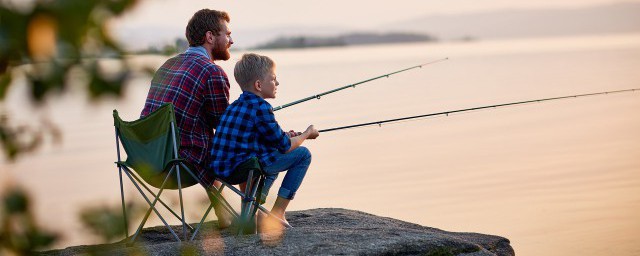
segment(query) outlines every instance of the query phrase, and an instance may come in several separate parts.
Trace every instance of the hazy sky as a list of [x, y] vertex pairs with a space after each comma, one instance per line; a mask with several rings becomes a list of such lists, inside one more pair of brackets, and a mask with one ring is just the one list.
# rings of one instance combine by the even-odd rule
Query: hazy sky
[[[476, 12], [514, 8], [522, 9], [527, 8], [574, 8], [620, 2], [620, 0], [496, 0], [449, 0], [443, 1], [409, 0], [386, 1], [340, 0], [306, 1], [277, 0], [267, 1], [249, 0], [245, 1], [177, 0], [143, 0], [135, 9], [114, 23], [112, 27], [114, 33], [120, 37], [137, 36], [133, 38], [126, 38], [125, 41], [137, 40], [143, 43], [146, 36], [155, 36], [159, 38], [165, 38], [171, 35], [181, 36], [188, 20], [195, 11], [205, 8], [229, 11], [232, 20], [231, 25], [232, 31], [243, 31], [286, 26], [291, 27], [311, 26], [316, 27], [335, 27], [355, 29], [375, 29], [376, 26], [428, 15]], [[627, 2], [640, 2], [640, 0], [630, 0]], [[139, 30], [145, 28], [143, 32]]]

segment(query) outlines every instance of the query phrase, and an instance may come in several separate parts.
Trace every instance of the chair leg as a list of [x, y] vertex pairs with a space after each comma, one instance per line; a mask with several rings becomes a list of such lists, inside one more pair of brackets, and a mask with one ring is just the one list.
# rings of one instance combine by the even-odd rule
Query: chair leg
[[275, 218], [277, 220], [284, 226], [288, 228], [292, 228], [292, 226], [283, 220], [278, 217], [274, 215], [269, 211], [261, 205], [257, 204], [257, 208], [263, 212], [271, 217]]
[[119, 173], [120, 190], [121, 194], [121, 199], [123, 214], [124, 228], [126, 237], [129, 237], [128, 228], [128, 223], [126, 211], [126, 207], [124, 197], [123, 181], [122, 176], [122, 171], [123, 167], [119, 164], [121, 160], [120, 149], [120, 138], [118, 129], [116, 126], [115, 131], [116, 146], [117, 158], [118, 162], [117, 165]]
[[118, 166], [119, 172], [120, 190], [121, 194], [121, 198], [123, 217], [125, 233], [126, 236], [124, 237], [129, 237], [128, 228], [128, 224], [126, 210], [126, 206], [124, 197], [124, 193], [122, 177], [122, 167], [120, 166]]
[[203, 216], [199, 223], [196, 227], [196, 228], [192, 234], [191, 239], [190, 237], [189, 241], [193, 241], [203, 223], [213, 207], [213, 204], [211, 203]]
[[155, 207], [155, 204], [160, 195], [161, 194], [168, 177], [171, 175], [172, 169], [163, 183], [160, 190], [153, 203], [149, 199], [146, 195], [134, 180], [129, 172], [125, 170], [125, 173], [129, 178], [132, 182], [136, 188], [143, 197], [150, 207], [150, 209], [145, 217], [145, 218], [139, 227], [134, 235], [127, 244], [133, 243], [139, 234], [147, 219], [149, 214], [150, 214], [150, 210], [153, 210], [163, 223], [169, 230], [176, 239], [176, 240], [180, 241], [180, 239], [170, 226], [157, 210]]
[[[223, 208], [233, 216], [233, 218], [238, 218], [239, 215], [222, 195], [220, 191], [222, 190], [213, 189], [211, 190], [207, 190], [207, 193], [212, 204], [216, 199], [223, 207]], [[225, 186], [224, 183], [222, 188]]]
[[229, 184], [223, 181], [219, 181], [223, 184], [222, 185], [220, 190], [213, 189], [211, 192], [215, 197], [219, 199], [219, 202], [221, 202], [223, 206], [227, 209], [227, 211], [233, 215], [233, 218], [239, 218], [240, 214], [233, 209], [233, 208], [226, 199], [222, 196], [221, 192], [223, 188], [227, 187], [233, 192], [239, 195], [243, 194], [242, 193], [241, 191]]
[[244, 193], [241, 206], [241, 212], [239, 229], [238, 235], [244, 234], [253, 233], [252, 226], [254, 225], [249, 225], [254, 221], [249, 217], [250, 208], [252, 205], [252, 201], [255, 200], [251, 192], [254, 190], [255, 184], [253, 175], [255, 171], [250, 171], [248, 177], [247, 182]]
[[[219, 203], [222, 203], [222, 205], [229, 213], [233, 215], [234, 219], [238, 217], [238, 213], [233, 210], [233, 208], [224, 198], [221, 193], [225, 186], [229, 187], [231, 186], [227, 184], [223, 182], [222, 181], [222, 185], [219, 190], [215, 188], [211, 189], [207, 188], [204, 184], [202, 186], [205, 190], [212, 204], [214, 200], [217, 199]], [[201, 183], [199, 178], [185, 165], [182, 162], [181, 165], [189, 174], [193, 178]], [[213, 194], [213, 198], [211, 194]]]
[[255, 199], [252, 203], [251, 211], [250, 213], [250, 217], [252, 217], [256, 215], [259, 206], [262, 198], [262, 190], [264, 186], [265, 178], [267, 178], [263, 175], [259, 175], [257, 181], [258, 185], [257, 186], [257, 190], [253, 191], [252, 194], [252, 198], [256, 198]]
[[178, 187], [179, 197], [181, 212], [182, 220], [181, 218], [183, 233], [183, 238], [186, 242], [187, 238], [187, 235], [186, 220], [184, 216], [184, 209], [182, 191], [181, 179], [180, 170], [180, 166], [178, 165], [179, 166], [175, 166], [177, 171], [176, 171]]
[[[183, 219], [174, 211], [161, 199], [158, 196], [158, 202], [162, 205], [175, 217], [180, 221], [183, 221]], [[155, 197], [157, 197], [157, 195], [147, 186], [146, 186], [144, 182], [139, 179], [136, 175], [133, 175], [133, 176], [144, 189], [150, 194]], [[187, 228], [189, 228], [191, 230], [195, 229], [189, 225], [187, 222]]]
[[[193, 232], [189, 241], [193, 241], [214, 205], [213, 205], [216, 201], [222, 205], [224, 209], [232, 215], [234, 219], [238, 219], [239, 215], [228, 202], [224, 198], [221, 193], [224, 187], [229, 187], [236, 192], [235, 188], [226, 183], [222, 182], [222, 186], [218, 189], [214, 187], [210, 189], [203, 185], [201, 186], [204, 188], [211, 203], [205, 213], [196, 227], [195, 230], [189, 226]], [[187, 172], [190, 176], [201, 183], [199, 178], [183, 163], [179, 163]]]
[[[238, 219], [238, 215], [229, 204], [222, 196], [219, 190], [214, 188], [210, 190], [209, 189], [205, 189], [210, 200], [210, 204], [208, 208], [198, 224], [191, 237], [189, 241], [193, 241], [196, 235], [199, 231], [209, 213], [214, 206], [214, 201], [218, 201], [225, 209], [227, 211], [232, 214], [234, 219]], [[224, 183], [222, 188], [224, 188], [225, 184]]]

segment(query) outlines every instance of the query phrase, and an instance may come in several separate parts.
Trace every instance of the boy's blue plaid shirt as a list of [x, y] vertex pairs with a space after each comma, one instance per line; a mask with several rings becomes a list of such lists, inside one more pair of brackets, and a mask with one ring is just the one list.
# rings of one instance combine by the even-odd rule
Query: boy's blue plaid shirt
[[215, 133], [211, 152], [212, 160], [210, 167], [212, 168], [216, 175], [225, 178], [229, 176], [236, 166], [255, 156], [258, 158], [263, 166], [268, 166], [276, 160], [274, 154], [278, 151], [284, 154], [290, 147], [290, 139], [278, 124], [273, 113], [272, 106], [266, 101], [253, 93], [247, 92], [243, 92], [237, 100], [230, 104], [221, 118]]

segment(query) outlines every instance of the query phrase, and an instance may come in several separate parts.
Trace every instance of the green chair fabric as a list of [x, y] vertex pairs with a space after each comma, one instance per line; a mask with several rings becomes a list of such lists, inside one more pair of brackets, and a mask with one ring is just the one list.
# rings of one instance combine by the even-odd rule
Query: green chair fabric
[[[129, 167], [138, 173], [143, 180], [154, 187], [160, 188], [166, 176], [170, 169], [172, 161], [183, 161], [174, 157], [175, 153], [173, 145], [173, 139], [176, 138], [176, 144], [180, 145], [179, 136], [172, 136], [173, 134], [171, 123], [175, 123], [174, 110], [172, 104], [165, 104], [149, 115], [138, 120], [130, 122], [123, 121], [119, 116], [117, 110], [113, 110], [114, 125], [117, 129], [123, 147], [127, 155], [127, 160], [119, 163]], [[199, 183], [189, 175], [187, 171], [181, 172], [181, 184], [183, 188]], [[177, 178], [174, 176], [169, 178], [164, 188], [169, 189], [178, 189]]]
[[[132, 122], [123, 121], [120, 117], [117, 110], [113, 111], [114, 124], [116, 133], [116, 141], [118, 160], [116, 164], [119, 170], [121, 195], [123, 215], [127, 217], [122, 178], [123, 172], [129, 179], [147, 203], [149, 208], [137, 229], [135, 235], [127, 239], [127, 244], [133, 244], [140, 233], [152, 210], [169, 230], [176, 240], [181, 241], [180, 237], [176, 234], [158, 210], [155, 204], [159, 203], [181, 222], [183, 229], [182, 236], [185, 241], [187, 237], [187, 228], [192, 231], [193, 228], [185, 222], [182, 194], [182, 189], [198, 183], [198, 179], [187, 165], [186, 161], [178, 158], [179, 135], [175, 128], [175, 116], [172, 104], [165, 104], [147, 116]], [[180, 216], [161, 199], [161, 194], [166, 189], [178, 189], [180, 205]], [[121, 161], [120, 146], [120, 142], [127, 155], [126, 161]], [[154, 193], [145, 183], [160, 189]], [[128, 221], [125, 217], [124, 224], [128, 234]]]

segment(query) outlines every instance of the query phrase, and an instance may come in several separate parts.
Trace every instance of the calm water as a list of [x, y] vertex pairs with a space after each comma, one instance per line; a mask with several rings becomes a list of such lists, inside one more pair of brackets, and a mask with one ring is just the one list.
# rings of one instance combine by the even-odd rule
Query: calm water
[[[325, 207], [338, 207], [358, 210], [451, 231], [487, 233], [508, 237], [518, 255], [640, 255], [640, 92], [557, 101], [462, 114], [411, 122], [327, 133], [305, 144], [315, 153], [311, 169], [290, 210]], [[411, 44], [260, 52], [272, 57], [278, 64], [277, 74], [281, 84], [273, 106], [280, 105], [312, 94], [439, 58], [450, 57], [449, 61], [379, 80], [277, 112], [281, 125], [288, 129], [303, 130], [310, 123], [322, 128], [449, 110], [516, 101], [640, 87], [640, 35], [620, 35], [429, 44]], [[128, 93], [121, 101], [107, 100], [93, 105], [76, 92], [52, 100], [44, 113], [57, 119], [64, 134], [63, 145], [45, 147], [37, 153], [10, 164], [3, 161], [0, 167], [4, 183], [21, 183], [33, 193], [40, 223], [54, 230], [67, 231], [59, 247], [95, 242], [80, 225], [76, 213], [81, 207], [119, 203], [111, 111], [116, 107], [127, 120], [137, 118], [144, 102], [150, 78], [141, 77], [130, 85]], [[22, 88], [13, 89], [8, 106], [24, 120], [34, 110], [21, 99]], [[160, 65], [166, 57], [136, 57], [136, 62]], [[201, 190], [192, 187], [188, 192], [193, 205], [203, 200]], [[221, 63], [230, 75], [235, 61]], [[233, 82], [232, 99], [238, 98], [239, 90]], [[194, 210], [189, 215], [194, 222], [198, 212]]]

